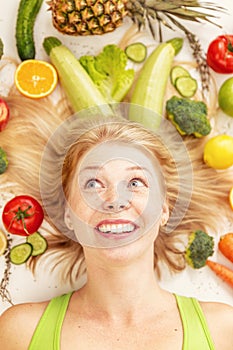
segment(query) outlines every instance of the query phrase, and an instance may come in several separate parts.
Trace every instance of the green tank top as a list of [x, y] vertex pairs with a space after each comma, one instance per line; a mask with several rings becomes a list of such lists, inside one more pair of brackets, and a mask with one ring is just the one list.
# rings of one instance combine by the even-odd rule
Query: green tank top
[[[176, 299], [182, 322], [184, 335], [183, 338], [183, 345], [182, 350], [215, 350], [214, 345], [210, 335], [204, 315], [198, 302], [195, 298], [191, 298], [175, 295]], [[72, 293], [69, 293], [52, 299], [48, 305], [38, 324], [33, 336], [28, 350], [60, 350], [60, 338], [62, 325]]]

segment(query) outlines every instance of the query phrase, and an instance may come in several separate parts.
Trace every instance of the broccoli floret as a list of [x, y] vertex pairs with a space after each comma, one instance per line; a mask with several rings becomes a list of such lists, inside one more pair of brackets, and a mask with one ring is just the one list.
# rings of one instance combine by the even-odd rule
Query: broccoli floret
[[190, 234], [188, 244], [185, 253], [185, 258], [188, 264], [195, 269], [198, 269], [204, 266], [208, 257], [214, 254], [214, 239], [202, 230], [198, 230]]
[[3, 174], [6, 170], [8, 166], [8, 161], [7, 156], [5, 151], [0, 147], [0, 174]]
[[211, 130], [211, 126], [209, 121], [207, 117], [207, 107], [205, 103], [201, 101], [197, 101], [186, 98], [178, 97], [173, 95], [166, 103], [166, 109], [169, 120], [174, 124], [178, 131], [182, 135], [193, 135], [196, 137], [200, 137], [205, 136], [209, 134]]

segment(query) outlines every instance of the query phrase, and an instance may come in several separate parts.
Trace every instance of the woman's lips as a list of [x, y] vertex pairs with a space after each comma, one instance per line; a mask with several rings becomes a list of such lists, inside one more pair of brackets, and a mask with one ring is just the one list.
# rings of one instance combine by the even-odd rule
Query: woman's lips
[[106, 237], [114, 236], [116, 239], [117, 237], [122, 238], [128, 236], [134, 232], [138, 227], [136, 224], [131, 221], [125, 220], [104, 220], [99, 223], [98, 224], [95, 228], [96, 231], [103, 236]]

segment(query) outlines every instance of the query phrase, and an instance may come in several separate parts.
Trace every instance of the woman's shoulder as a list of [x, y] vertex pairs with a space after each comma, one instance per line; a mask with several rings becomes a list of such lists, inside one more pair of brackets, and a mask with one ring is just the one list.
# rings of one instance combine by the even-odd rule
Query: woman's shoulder
[[9, 308], [1, 315], [0, 320], [0, 330], [1, 328], [0, 337], [0, 343], [5, 350], [16, 349], [26, 349], [29, 345], [33, 334], [39, 321], [47, 306], [49, 301], [34, 303], [27, 303], [15, 305]]
[[232, 349], [233, 339], [233, 307], [227, 304], [219, 302], [200, 302], [201, 307], [205, 316], [210, 332], [212, 336], [217, 349], [221, 349], [228, 350]]

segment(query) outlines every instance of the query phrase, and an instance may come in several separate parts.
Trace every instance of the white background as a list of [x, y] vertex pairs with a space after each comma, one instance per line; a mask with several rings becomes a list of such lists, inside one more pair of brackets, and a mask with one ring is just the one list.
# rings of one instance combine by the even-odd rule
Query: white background
[[[42, 46], [43, 39], [47, 36], [56, 36], [74, 52], [78, 58], [84, 54], [95, 54], [99, 52], [104, 45], [111, 43], [119, 43], [126, 30], [130, 28], [132, 23], [127, 19], [124, 25], [112, 33], [96, 37], [73, 37], [65, 36], [57, 32], [53, 27], [51, 21], [51, 14], [47, 11], [48, 7], [46, 1], [44, 1], [34, 27], [34, 37], [36, 45], [36, 58], [39, 59], [49, 60]], [[166, 289], [183, 295], [194, 296], [201, 300], [207, 300], [224, 302], [233, 305], [233, 289], [228, 286], [217, 278], [207, 267], [197, 270], [188, 269], [178, 275], [172, 276], [165, 272], [164, 273], [160, 284]], [[33, 277], [30, 271], [26, 269], [25, 265], [19, 266], [12, 265], [12, 272], [10, 278], [9, 288], [12, 299], [15, 304], [27, 301], [33, 301], [44, 300], [69, 290], [70, 286], [59, 286], [57, 278], [48, 274], [43, 269], [38, 276]], [[17, 12], [19, 0], [0, 0], [0, 36], [4, 43], [4, 55], [3, 60], [10, 56], [20, 62], [17, 54], [15, 38], [15, 28]], [[215, 21], [222, 26], [222, 28], [209, 24], [200, 24], [186, 23], [191, 30], [197, 34], [201, 41], [205, 51], [210, 41], [220, 34], [233, 34], [233, 0], [215, 1], [227, 9], [226, 13], [215, 13], [218, 17]], [[177, 59], [186, 60], [192, 60], [191, 52], [183, 33], [178, 31], [164, 30], [164, 40], [177, 36], [184, 37], [185, 41], [183, 50]], [[4, 74], [0, 74], [0, 94], [6, 95], [8, 91], [8, 87], [13, 78], [12, 66], [5, 69]], [[233, 136], [233, 119], [221, 114], [219, 118], [222, 130], [232, 134]], [[216, 250], [213, 259], [233, 268], [233, 265]], [[218, 86], [232, 75], [222, 75], [213, 73]], [[0, 259], [0, 281], [3, 275], [5, 261], [3, 255]], [[5, 309], [9, 307], [9, 303], [0, 301], [0, 313]], [[6, 199], [3, 193], [0, 194], [0, 210]], [[219, 235], [233, 230], [233, 224], [226, 227], [226, 232], [218, 232]], [[151, 44], [152, 40], [148, 33], [148, 37], [143, 37], [144, 42]], [[14, 238], [14, 245], [18, 242], [19, 238]], [[0, 136], [0, 146], [1, 144], [1, 134]], [[2, 225], [0, 221], [0, 229]]]

